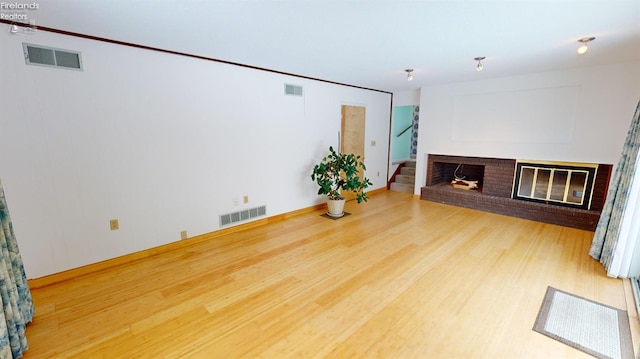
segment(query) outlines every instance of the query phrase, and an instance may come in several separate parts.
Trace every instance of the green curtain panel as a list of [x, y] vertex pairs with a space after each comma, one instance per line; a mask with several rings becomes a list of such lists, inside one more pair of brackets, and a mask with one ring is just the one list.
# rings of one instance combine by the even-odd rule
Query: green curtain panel
[[33, 318], [34, 309], [31, 295], [12, 225], [2, 184], [0, 181], [0, 298], [2, 306], [2, 312], [0, 312], [0, 359], [9, 358], [20, 358], [28, 347], [25, 332], [26, 326]]
[[618, 275], [612, 275], [610, 270], [613, 259], [613, 255], [619, 240], [622, 216], [628, 201], [629, 194], [636, 169], [636, 164], [640, 146], [640, 102], [639, 102], [630, 126], [620, 159], [616, 168], [615, 174], [608, 191], [607, 198], [598, 223], [590, 250], [589, 254], [594, 258], [599, 260], [603, 264], [609, 275], [616, 277]]

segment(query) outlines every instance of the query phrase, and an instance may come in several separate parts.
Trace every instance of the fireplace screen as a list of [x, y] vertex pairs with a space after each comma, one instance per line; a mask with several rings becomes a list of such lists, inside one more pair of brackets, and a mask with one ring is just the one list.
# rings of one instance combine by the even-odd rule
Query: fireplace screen
[[517, 161], [514, 182], [513, 198], [567, 206], [585, 209], [589, 209], [593, 186], [598, 165], [594, 164], [555, 162], [547, 162]]

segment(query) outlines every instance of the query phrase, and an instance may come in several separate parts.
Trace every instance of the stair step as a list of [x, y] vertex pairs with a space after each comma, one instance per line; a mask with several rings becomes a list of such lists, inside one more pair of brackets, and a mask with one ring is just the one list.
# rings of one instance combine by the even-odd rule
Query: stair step
[[413, 161], [408, 161], [404, 163], [405, 168], [406, 167], [415, 168], [416, 166], [416, 161], [412, 160]]
[[395, 178], [395, 182], [402, 183], [414, 184], [415, 182], [415, 175], [407, 175], [397, 174]]
[[394, 191], [401, 192], [409, 193], [413, 194], [414, 192], [414, 185], [412, 184], [394, 182], [390, 184], [390, 189]]
[[416, 170], [415, 168], [409, 167], [402, 167], [400, 171], [400, 174], [404, 175], [415, 176]]

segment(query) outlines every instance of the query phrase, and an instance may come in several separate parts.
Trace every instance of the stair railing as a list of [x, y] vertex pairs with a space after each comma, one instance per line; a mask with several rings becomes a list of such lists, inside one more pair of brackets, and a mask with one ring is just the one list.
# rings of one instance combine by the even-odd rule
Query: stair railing
[[400, 137], [402, 135], [410, 129], [411, 129], [413, 125], [410, 125], [402, 131], [397, 135], [396, 136], [396, 137]]

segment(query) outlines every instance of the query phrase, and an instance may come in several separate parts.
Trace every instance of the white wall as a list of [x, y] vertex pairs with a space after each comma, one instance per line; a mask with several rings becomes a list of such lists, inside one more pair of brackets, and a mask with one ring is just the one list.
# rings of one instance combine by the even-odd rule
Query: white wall
[[422, 88], [420, 99], [421, 110], [415, 194], [419, 194], [420, 187], [425, 185], [426, 176], [425, 168], [427, 153], [470, 156], [616, 164], [632, 117], [640, 95], [640, 62], [532, 74]]
[[[1, 34], [0, 68], [2, 81], [0, 89], [0, 172], [28, 278], [35, 278], [179, 240], [181, 230], [192, 236], [218, 230], [220, 214], [266, 204], [268, 217], [323, 202], [309, 176], [313, 165], [324, 156], [329, 145], [337, 145], [342, 104], [366, 106], [365, 152], [368, 177], [374, 182], [373, 189], [385, 187], [391, 94], [336, 85], [207, 61], [42, 32], [32, 36]], [[25, 65], [22, 53], [22, 41], [81, 52], [84, 70], [76, 71]], [[304, 86], [304, 98], [283, 96], [284, 82]], [[109, 231], [109, 221], [112, 217], [120, 220], [120, 231]], [[249, 204], [233, 204], [245, 195], [249, 196]]]
[[405, 91], [393, 92], [393, 107], [400, 106], [414, 106], [420, 104], [420, 89]]

